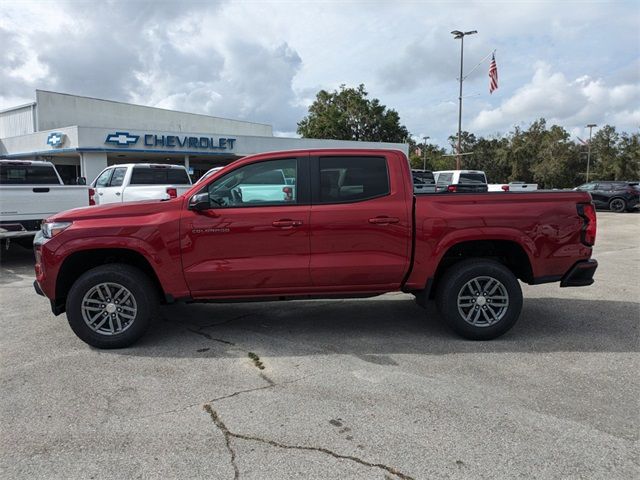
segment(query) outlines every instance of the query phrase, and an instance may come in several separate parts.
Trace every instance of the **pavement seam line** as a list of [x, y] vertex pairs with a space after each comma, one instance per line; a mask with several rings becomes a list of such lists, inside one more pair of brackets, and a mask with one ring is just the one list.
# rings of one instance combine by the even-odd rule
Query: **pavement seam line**
[[[290, 445], [254, 436], [237, 433], [230, 431], [210, 404], [206, 404], [202, 407], [210, 416], [217, 428], [222, 431], [226, 439], [234, 438], [247, 441], [253, 441], [284, 449], [293, 450], [312, 451], [326, 454], [338, 459], [349, 460], [367, 467], [376, 468], [384, 470], [402, 480], [416, 480], [412, 477], [403, 473], [392, 467], [379, 463], [372, 463], [354, 456], [348, 455], [343, 455], [323, 447], [319, 447], [299, 445]], [[232, 451], [232, 463], [236, 469], [235, 460], [235, 451]], [[229, 444], [229, 440], [226, 440], [228, 449], [232, 450]], [[234, 479], [240, 478], [237, 475]]]

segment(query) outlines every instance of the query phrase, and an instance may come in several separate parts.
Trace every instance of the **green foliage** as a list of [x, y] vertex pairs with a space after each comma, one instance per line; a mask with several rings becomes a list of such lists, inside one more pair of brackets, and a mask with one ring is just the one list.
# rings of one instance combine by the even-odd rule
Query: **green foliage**
[[[499, 138], [478, 138], [467, 132], [462, 132], [462, 151], [474, 153], [463, 157], [462, 168], [484, 170], [487, 174], [490, 183], [505, 183], [511, 181], [523, 181], [529, 183], [537, 183], [543, 188], [566, 188], [575, 186], [585, 182], [587, 166], [587, 146], [571, 140], [569, 133], [562, 126], [554, 125], [548, 127], [545, 119], [541, 118], [532, 123], [528, 129], [515, 128], [509, 135]], [[640, 176], [640, 133], [617, 133], [615, 127], [606, 124], [594, 134], [591, 145], [590, 180], [638, 180]], [[448, 139], [454, 151], [457, 144], [457, 136], [453, 135]]]
[[[472, 132], [461, 132], [461, 149], [463, 153], [473, 153], [462, 157], [462, 168], [484, 170], [491, 183], [503, 183], [514, 181], [537, 183], [543, 188], [564, 188], [573, 187], [586, 181], [587, 161], [587, 146], [570, 138], [570, 134], [561, 126], [555, 125], [548, 126], [544, 117], [532, 122], [528, 129], [517, 127], [506, 136], [491, 138], [477, 137]], [[455, 156], [447, 155], [445, 149], [431, 144], [416, 143], [400, 120], [398, 113], [380, 104], [379, 99], [369, 99], [363, 84], [355, 88], [347, 88], [344, 84], [332, 92], [324, 90], [319, 91], [305, 118], [299, 122], [297, 132], [305, 138], [315, 138], [385, 142], [408, 143], [411, 168], [435, 170], [446, 170], [455, 168]], [[614, 126], [605, 125], [594, 132], [591, 144], [590, 180], [640, 180], [640, 132], [630, 133], [619, 133]], [[448, 138], [452, 152], [457, 150], [457, 134]]]
[[308, 115], [298, 123], [297, 133], [306, 138], [315, 138], [383, 142], [404, 142], [409, 135], [408, 131], [405, 126], [401, 125], [399, 116], [397, 112], [381, 104], [378, 99], [370, 99], [362, 83], [357, 89], [341, 85], [339, 90], [329, 92], [322, 90], [317, 94], [316, 99], [310, 107]]

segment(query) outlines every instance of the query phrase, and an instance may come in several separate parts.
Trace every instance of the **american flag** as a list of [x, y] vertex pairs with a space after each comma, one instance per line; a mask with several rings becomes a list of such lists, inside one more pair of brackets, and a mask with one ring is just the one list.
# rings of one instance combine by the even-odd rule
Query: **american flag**
[[498, 76], [497, 65], [495, 59], [495, 54], [493, 54], [489, 69], [490, 86], [489, 90], [491, 95], [498, 87]]

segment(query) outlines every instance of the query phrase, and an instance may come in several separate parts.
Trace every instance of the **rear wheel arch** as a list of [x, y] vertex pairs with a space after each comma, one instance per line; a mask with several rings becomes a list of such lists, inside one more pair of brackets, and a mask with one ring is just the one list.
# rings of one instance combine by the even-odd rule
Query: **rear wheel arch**
[[531, 260], [529, 255], [521, 244], [512, 240], [494, 239], [496, 240], [483, 240], [463, 241], [450, 246], [440, 259], [434, 275], [430, 283], [429, 298], [435, 298], [435, 293], [442, 278], [448, 269], [462, 261], [472, 259], [487, 259], [496, 261], [504, 265], [519, 279], [526, 283], [532, 283], [534, 278]]
[[156, 272], [144, 255], [135, 250], [123, 248], [106, 248], [104, 249], [94, 249], [77, 251], [69, 255], [64, 261], [58, 273], [56, 281], [56, 303], [63, 305], [66, 298], [71, 288], [77, 279], [86, 272], [98, 266], [110, 264], [122, 264], [129, 265], [138, 269], [148, 276], [161, 299], [166, 297]]

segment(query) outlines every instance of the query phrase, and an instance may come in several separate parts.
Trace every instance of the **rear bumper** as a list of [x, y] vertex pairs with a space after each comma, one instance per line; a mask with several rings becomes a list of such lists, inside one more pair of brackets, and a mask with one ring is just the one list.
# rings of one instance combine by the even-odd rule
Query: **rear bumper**
[[587, 286], [594, 283], [593, 277], [598, 265], [597, 261], [594, 259], [590, 259], [577, 262], [561, 279], [560, 287], [568, 287]]

